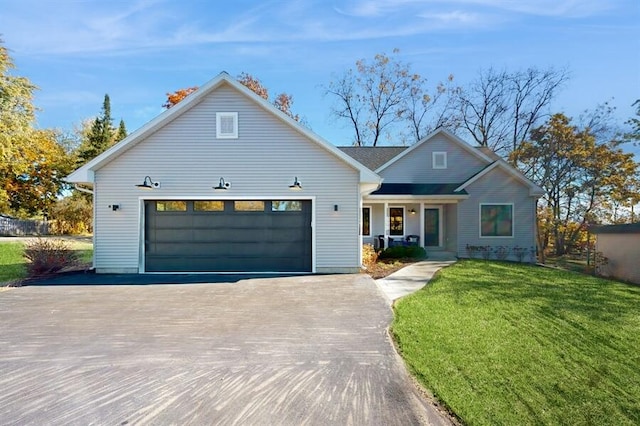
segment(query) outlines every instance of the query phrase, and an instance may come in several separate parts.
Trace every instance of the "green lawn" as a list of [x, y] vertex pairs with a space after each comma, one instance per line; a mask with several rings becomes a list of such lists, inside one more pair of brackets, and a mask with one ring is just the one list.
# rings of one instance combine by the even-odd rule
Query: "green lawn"
[[0, 243], [0, 283], [24, 278], [26, 272], [24, 259], [22, 257], [23, 248], [24, 248], [23, 244], [19, 242], [9, 242], [7, 243]]
[[[17, 240], [9, 242], [0, 242], [0, 284], [25, 278], [26, 274], [26, 270], [25, 266], [26, 262], [22, 255], [24, 248], [23, 242]], [[91, 263], [93, 254], [92, 243], [72, 240], [68, 240], [70, 248], [78, 252], [81, 262], [87, 263]]]
[[640, 424], [640, 288], [576, 273], [526, 265], [474, 260], [460, 262], [445, 269], [424, 289], [398, 302], [395, 307], [396, 317], [392, 326], [392, 331], [403, 357], [418, 380], [465, 423], [471, 425], [511, 425], [554, 424], [565, 425]]

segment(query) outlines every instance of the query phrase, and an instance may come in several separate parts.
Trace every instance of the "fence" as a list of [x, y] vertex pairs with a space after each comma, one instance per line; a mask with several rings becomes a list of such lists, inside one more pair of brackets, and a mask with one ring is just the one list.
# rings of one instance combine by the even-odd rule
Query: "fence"
[[15, 236], [38, 235], [47, 235], [49, 232], [49, 227], [47, 221], [29, 220], [21, 220], [6, 216], [0, 215], [0, 236]]

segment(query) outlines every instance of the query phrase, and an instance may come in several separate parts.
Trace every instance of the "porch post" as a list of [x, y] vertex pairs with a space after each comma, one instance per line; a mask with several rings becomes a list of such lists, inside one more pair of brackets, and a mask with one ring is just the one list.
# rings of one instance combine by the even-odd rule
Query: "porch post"
[[424, 202], [421, 201], [420, 204], [420, 216], [419, 214], [420, 219], [420, 223], [419, 227], [420, 231], [420, 239], [422, 247], [426, 247], [425, 244], [425, 238], [424, 217], [424, 206], [425, 208]]

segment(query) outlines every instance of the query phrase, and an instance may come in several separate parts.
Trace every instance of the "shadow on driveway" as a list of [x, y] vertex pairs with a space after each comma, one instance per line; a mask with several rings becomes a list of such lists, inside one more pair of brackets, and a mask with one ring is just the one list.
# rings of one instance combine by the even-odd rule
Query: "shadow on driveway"
[[281, 278], [300, 275], [288, 274], [194, 274], [97, 274], [93, 272], [72, 272], [25, 280], [21, 285], [28, 286], [52, 286], [105, 285], [146, 285], [169, 284], [201, 284], [224, 283], [235, 283], [241, 280], [267, 278]]

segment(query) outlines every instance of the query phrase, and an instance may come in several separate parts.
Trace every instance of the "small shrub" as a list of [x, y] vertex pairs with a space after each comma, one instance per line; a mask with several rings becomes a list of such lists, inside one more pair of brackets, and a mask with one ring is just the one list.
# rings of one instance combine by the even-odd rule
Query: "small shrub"
[[57, 239], [48, 239], [38, 238], [29, 241], [25, 244], [24, 257], [29, 261], [27, 264], [27, 273], [29, 277], [40, 276], [57, 272], [67, 267], [77, 265], [79, 261], [78, 256], [75, 251], [71, 250], [69, 246], [65, 241]]
[[491, 257], [492, 249], [491, 247], [487, 245], [488, 246], [480, 246], [478, 247], [478, 251], [480, 252], [483, 259], [485, 260], [489, 260]]
[[376, 263], [378, 259], [378, 254], [374, 248], [372, 244], [364, 244], [362, 251], [362, 262], [364, 266], [370, 266]]
[[474, 258], [478, 250], [478, 247], [467, 244], [466, 247], [467, 256], [470, 258]]
[[423, 259], [427, 257], [426, 251], [423, 247], [417, 246], [395, 246], [385, 249], [380, 255], [380, 259], [399, 259], [404, 258], [419, 259]]
[[506, 246], [498, 246], [494, 249], [495, 255], [497, 260], [499, 260], [503, 261], [507, 259], [510, 253], [511, 249], [510, 247]]
[[516, 258], [518, 262], [522, 263], [526, 255], [527, 255], [528, 249], [523, 247], [522, 247], [517, 246], [512, 249], [513, 253]]

